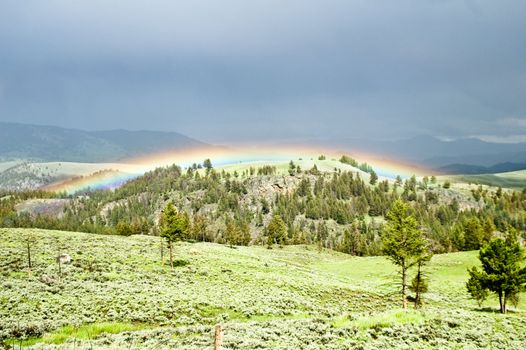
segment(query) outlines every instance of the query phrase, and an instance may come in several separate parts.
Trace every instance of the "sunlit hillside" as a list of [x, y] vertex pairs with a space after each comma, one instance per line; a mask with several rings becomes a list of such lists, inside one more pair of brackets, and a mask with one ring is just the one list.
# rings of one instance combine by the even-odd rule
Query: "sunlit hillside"
[[[0, 234], [0, 264], [3, 277], [0, 292], [0, 335], [16, 348], [47, 349], [209, 349], [213, 343], [212, 328], [218, 323], [224, 326], [224, 349], [297, 349], [388, 348], [423, 349], [477, 347], [521, 349], [526, 341], [526, 306], [523, 302], [506, 317], [492, 312], [483, 312], [470, 300], [464, 286], [467, 279], [467, 268], [477, 264], [475, 252], [436, 255], [425, 270], [430, 280], [429, 292], [424, 296], [425, 308], [421, 311], [400, 312], [396, 268], [383, 257], [355, 257], [310, 246], [289, 246], [271, 249], [256, 246], [231, 248], [211, 243], [179, 243], [175, 249], [176, 268], [172, 274], [168, 265], [166, 247], [162, 258], [159, 238], [145, 236], [121, 237], [41, 230], [1, 229]], [[73, 262], [58, 266], [54, 259], [57, 254], [69, 254]], [[31, 242], [32, 270], [27, 270], [27, 239]], [[496, 301], [492, 299], [484, 305], [496, 310]]]

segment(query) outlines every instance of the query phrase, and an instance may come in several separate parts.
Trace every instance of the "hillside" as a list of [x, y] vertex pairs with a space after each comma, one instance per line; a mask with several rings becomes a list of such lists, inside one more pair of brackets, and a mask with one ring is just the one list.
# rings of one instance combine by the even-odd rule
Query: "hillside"
[[172, 150], [206, 146], [205, 143], [175, 132], [137, 131], [118, 130], [102, 131], [88, 131], [56, 127], [0, 122], [0, 160], [25, 159], [43, 161], [60, 161], [96, 163], [105, 162], [113, 162], [132, 157], [141, 156], [157, 152]]
[[386, 214], [395, 200], [399, 198], [410, 203], [435, 253], [478, 249], [482, 244], [508, 230], [508, 225], [512, 225], [524, 236], [526, 225], [524, 214], [526, 193], [458, 183], [447, 186], [445, 179], [411, 178], [395, 180], [382, 177], [373, 178], [371, 174], [335, 160], [296, 160], [291, 168], [290, 162], [263, 162], [234, 164], [215, 169], [193, 167], [183, 169], [175, 165], [156, 169], [129, 181], [114, 190], [84, 190], [87, 185], [96, 184], [108, 186], [107, 177], [115, 184], [121, 184], [123, 177], [114, 178], [112, 173], [101, 173], [101, 182], [82, 183], [82, 187], [71, 187], [67, 193], [23, 192], [8, 194], [0, 202], [0, 225], [7, 227], [31, 227], [105, 234], [158, 234], [161, 211], [171, 202], [188, 217], [190, 227], [188, 239], [238, 245], [265, 245], [269, 238], [266, 229], [272, 218], [279, 214], [287, 228], [285, 244], [313, 244], [354, 255], [380, 255], [382, 250], [380, 238]]
[[509, 172], [521, 170], [526, 169], [526, 163], [520, 163], [506, 162], [504, 163], [499, 163], [488, 167], [475, 165], [465, 164], [452, 164], [445, 166], [436, 169], [438, 173], [445, 174], [458, 174], [463, 175], [486, 174], [491, 174]]
[[[477, 263], [474, 252], [435, 255], [427, 271], [431, 282], [423, 311], [400, 312], [397, 294], [397, 275], [392, 265], [383, 257], [360, 258], [324, 250], [320, 252], [313, 246], [290, 246], [270, 250], [258, 246], [230, 248], [212, 243], [178, 244], [175, 250], [178, 266], [173, 274], [167, 265], [161, 263], [159, 238], [144, 236], [120, 237], [56, 231], [16, 229], [0, 229], [0, 271], [3, 276], [0, 293], [0, 337], [7, 337], [9, 343], [36, 349], [126, 349], [133, 348], [156, 349], [209, 349], [212, 343], [212, 328], [217, 322], [225, 326], [224, 349], [349, 349], [398, 348], [402, 349], [467, 348], [522, 349], [526, 338], [524, 303], [506, 316], [481, 311], [467, 297], [464, 286], [467, 277], [466, 268]], [[27, 274], [25, 240], [32, 236], [33, 269], [31, 276]], [[62, 279], [54, 259], [57, 253], [70, 255], [73, 263], [61, 266]], [[496, 301], [491, 299], [486, 306], [496, 307]]]
[[9, 191], [18, 191], [42, 189], [52, 184], [67, 181], [73, 181], [81, 177], [96, 176], [102, 172], [117, 174], [127, 178], [139, 176], [141, 173], [135, 173], [132, 166], [128, 164], [118, 163], [89, 163], [67, 162], [39, 162], [13, 161], [11, 162], [0, 163], [0, 190]]
[[516, 171], [506, 172], [501, 173], [489, 174], [461, 175], [445, 175], [438, 178], [447, 179], [454, 183], [461, 184], [472, 184], [506, 188], [518, 189], [521, 190], [526, 188], [526, 170], [520, 170]]

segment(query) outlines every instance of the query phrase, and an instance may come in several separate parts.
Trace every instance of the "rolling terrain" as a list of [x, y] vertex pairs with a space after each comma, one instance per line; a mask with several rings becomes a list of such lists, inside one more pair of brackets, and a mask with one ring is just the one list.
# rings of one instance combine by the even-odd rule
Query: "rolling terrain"
[[[0, 271], [3, 277], [0, 292], [0, 337], [16, 348], [44, 349], [211, 349], [213, 326], [218, 323], [224, 325], [224, 349], [364, 349], [387, 348], [411, 349], [463, 348], [522, 349], [526, 339], [526, 306], [523, 302], [506, 315], [494, 313], [498, 303], [492, 297], [482, 310], [469, 298], [464, 286], [467, 279], [467, 268], [477, 264], [476, 251], [435, 255], [426, 270], [430, 280], [429, 292], [424, 297], [424, 308], [420, 311], [400, 312], [396, 269], [383, 257], [355, 257], [307, 245], [268, 249], [258, 246], [232, 248], [212, 243], [180, 243], [175, 247], [176, 269], [171, 274], [165, 251], [163, 265], [159, 238], [141, 235], [129, 237], [104, 236], [81, 233], [25, 229], [0, 229]], [[33, 267], [29, 275], [26, 260], [26, 239], [31, 240]], [[56, 254], [69, 254], [73, 262], [58, 267], [55, 261]]]
[[120, 175], [128, 178], [141, 175], [135, 171], [133, 165], [122, 163], [88, 163], [66, 162], [39, 162], [13, 161], [9, 162], [0, 163], [0, 190], [18, 191], [44, 189], [48, 186], [58, 183], [82, 177], [87, 177], [106, 172]]
[[457, 184], [482, 185], [493, 187], [498, 187], [516, 189], [520, 189], [526, 188], [526, 170], [521, 170], [517, 171], [492, 174], [450, 175], [438, 177], [442, 179], [448, 179], [452, 182]]
[[0, 158], [7, 161], [19, 159], [31, 161], [46, 162], [60, 161], [65, 162], [100, 163], [116, 162], [153, 153], [179, 149], [197, 148], [207, 146], [205, 143], [175, 132], [113, 130], [103, 131], [88, 131], [50, 126], [46, 126], [0, 122]]
[[[468, 268], [479, 264], [476, 250], [491, 239], [505, 235], [513, 224], [523, 242], [526, 224], [524, 192], [454, 181], [452, 177], [394, 177], [403, 167], [372, 168], [345, 155], [340, 158], [320, 156], [289, 159], [231, 162], [215, 167], [207, 161], [184, 168], [175, 165], [163, 166], [125, 181], [118, 174], [116, 187], [85, 190], [101, 179], [92, 176], [55, 188], [57, 192], [33, 191], [7, 192], [0, 200], [0, 307], [0, 341], [14, 349], [209, 349], [213, 341], [212, 328], [218, 323], [224, 327], [224, 349], [413, 349], [462, 348], [522, 349], [526, 339], [526, 306], [524, 298], [505, 315], [497, 314], [498, 301], [492, 295], [481, 308], [470, 298], [465, 286]], [[408, 203], [433, 256], [423, 271], [430, 284], [422, 309], [405, 311], [401, 307], [398, 269], [383, 254], [382, 240], [387, 213], [398, 198]], [[159, 236], [164, 210], [172, 203], [187, 221], [185, 237], [174, 245], [175, 270], [171, 272], [166, 244]], [[47, 163], [47, 170], [64, 168], [63, 172], [92, 171], [94, 164]], [[270, 236], [269, 227], [276, 216], [284, 222], [280, 237]], [[70, 263], [58, 264], [56, 258], [65, 254], [72, 259]], [[518, 172], [509, 176], [520, 179], [525, 174]]]

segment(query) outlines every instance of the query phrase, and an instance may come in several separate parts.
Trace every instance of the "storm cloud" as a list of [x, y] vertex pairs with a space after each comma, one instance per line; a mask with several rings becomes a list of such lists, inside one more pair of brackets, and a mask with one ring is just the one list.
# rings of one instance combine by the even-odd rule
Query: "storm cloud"
[[118, 128], [178, 131], [208, 142], [227, 143], [278, 140], [344, 140], [354, 138], [393, 139], [425, 134], [444, 138], [475, 137], [496, 141], [513, 142], [526, 140], [526, 1], [397, 0], [359, 1], [254, 0], [186, 1], [6, 1], [0, 2], [0, 120], [97, 130]]

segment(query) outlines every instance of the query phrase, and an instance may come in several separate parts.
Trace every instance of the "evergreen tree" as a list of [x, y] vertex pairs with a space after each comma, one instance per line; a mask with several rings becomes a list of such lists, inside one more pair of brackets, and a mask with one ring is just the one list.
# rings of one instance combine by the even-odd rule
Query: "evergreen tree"
[[482, 227], [479, 221], [476, 217], [473, 217], [466, 222], [465, 222], [463, 226], [464, 234], [464, 245], [463, 250], [475, 250], [479, 249], [483, 241], [484, 237], [484, 232]]
[[417, 267], [417, 273], [413, 279], [409, 288], [413, 292], [415, 293], [414, 303], [415, 309], [422, 307], [422, 295], [428, 291], [428, 283], [427, 279], [424, 274], [423, 269], [426, 263], [430, 261], [432, 257], [432, 254], [426, 251], [423, 255], [418, 258]]
[[188, 233], [189, 223], [188, 216], [184, 213], [179, 213], [171, 201], [162, 212], [161, 221], [161, 237], [164, 237], [167, 241], [169, 246], [170, 258], [170, 265], [172, 272], [174, 267], [173, 262], [173, 243], [179, 241], [186, 239]]
[[308, 178], [303, 178], [299, 183], [297, 191], [296, 191], [299, 196], [303, 197], [308, 195], [311, 194], [311, 189], [310, 180], [309, 182]]
[[320, 248], [325, 246], [325, 243], [329, 235], [329, 231], [325, 221], [323, 221], [317, 225], [317, 238], [318, 244]]
[[296, 166], [292, 160], [291, 160], [289, 164], [289, 166], [288, 171], [290, 176], [294, 176], [296, 172]]
[[287, 227], [281, 216], [276, 214], [272, 218], [267, 227], [267, 233], [268, 237], [267, 244], [270, 249], [274, 243], [281, 245], [285, 243], [287, 232]]
[[468, 270], [469, 274], [470, 274], [470, 278], [466, 284], [466, 289], [467, 287], [468, 292], [471, 296], [477, 303], [480, 308], [489, 295], [489, 290], [485, 287], [484, 282], [484, 273], [474, 267]]
[[206, 217], [203, 215], [195, 214], [192, 221], [191, 230], [192, 238], [196, 240], [199, 240], [203, 242], [208, 239], [207, 234], [207, 229], [208, 223]]
[[466, 285], [468, 291], [475, 300], [480, 303], [485, 299], [486, 295], [485, 291], [489, 291], [499, 295], [500, 313], [507, 313], [507, 301], [518, 301], [519, 293], [526, 291], [526, 267], [523, 267], [526, 261], [524, 250], [517, 241], [516, 234], [513, 229], [510, 229], [506, 240], [499, 238], [493, 239], [480, 250], [479, 256], [482, 266], [481, 272], [476, 266], [468, 270], [470, 277]]
[[423, 185], [424, 189], [427, 189], [428, 188], [429, 180], [428, 176], [424, 176], [422, 180]]
[[402, 289], [401, 289], [403, 308], [407, 309], [408, 269], [418, 263], [422, 256], [425, 254], [427, 247], [423, 234], [419, 229], [416, 218], [410, 214], [410, 206], [401, 200], [396, 200], [387, 215], [387, 223], [384, 230], [382, 238], [384, 246], [384, 252], [393, 263], [400, 267], [402, 283]]
[[250, 232], [250, 228], [248, 224], [244, 222], [240, 224], [239, 228], [240, 232], [239, 241], [238, 243], [241, 245], [248, 246], [250, 243], [252, 239]]
[[208, 170], [211, 170], [213, 168], [211, 160], [208, 158], [203, 161], [203, 167]]
[[124, 236], [128, 236], [132, 235], [132, 226], [127, 222], [123, 221], [119, 221], [115, 228], [117, 234], [120, 235]]
[[225, 220], [226, 229], [225, 233], [225, 237], [226, 241], [229, 245], [231, 248], [240, 240], [241, 232], [239, 228], [233, 219], [227, 216]]
[[378, 177], [375, 171], [373, 169], [370, 174], [370, 179], [369, 183], [372, 185], [375, 185], [377, 183], [378, 179]]

